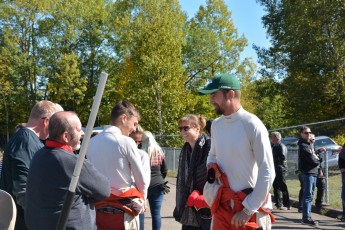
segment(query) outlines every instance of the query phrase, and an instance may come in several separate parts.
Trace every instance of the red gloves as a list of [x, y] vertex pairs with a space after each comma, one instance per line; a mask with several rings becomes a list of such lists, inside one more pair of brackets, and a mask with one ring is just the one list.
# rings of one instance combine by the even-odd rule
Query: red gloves
[[187, 205], [189, 206], [193, 206], [198, 210], [202, 208], [208, 208], [208, 206], [206, 202], [204, 200], [203, 195], [200, 195], [200, 192], [198, 190], [194, 190], [189, 196], [187, 201]]

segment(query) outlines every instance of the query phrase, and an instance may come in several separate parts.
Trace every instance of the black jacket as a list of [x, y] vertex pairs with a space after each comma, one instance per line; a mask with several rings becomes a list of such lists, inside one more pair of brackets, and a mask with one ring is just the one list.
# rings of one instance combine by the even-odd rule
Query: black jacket
[[[206, 135], [202, 134], [197, 141], [195, 145], [193, 151], [190, 145], [186, 142], [183, 147], [180, 153], [179, 160], [178, 172], [176, 184], [176, 206], [173, 213], [175, 220], [185, 225], [191, 225], [191, 223], [197, 224], [203, 229], [210, 229], [210, 219], [203, 219], [198, 211], [193, 207], [187, 206], [187, 201], [189, 196], [194, 190], [198, 190], [202, 195], [204, 186], [207, 181], [207, 169], [206, 165], [207, 159], [211, 144], [211, 141]], [[210, 216], [210, 210], [211, 209], [207, 208], [206, 213]]]
[[164, 159], [163, 160], [161, 164], [162, 165], [151, 166], [151, 178], [149, 187], [148, 191], [149, 189], [148, 193], [150, 193], [150, 190], [155, 187], [163, 185], [165, 181], [164, 180], [167, 174], [168, 169], [166, 163]]
[[272, 147], [273, 158], [274, 162], [275, 170], [276, 173], [285, 173], [287, 170], [287, 150], [286, 146], [282, 143], [277, 143], [279, 144], [273, 144]]
[[312, 145], [308, 142], [303, 139], [299, 139], [298, 144], [298, 163], [299, 169], [302, 173], [311, 174], [317, 176], [319, 171], [320, 165], [320, 160], [316, 158], [315, 151]]
[[338, 163], [339, 169], [340, 169], [344, 168], [345, 170], [345, 143], [340, 153], [339, 154], [338, 159]]

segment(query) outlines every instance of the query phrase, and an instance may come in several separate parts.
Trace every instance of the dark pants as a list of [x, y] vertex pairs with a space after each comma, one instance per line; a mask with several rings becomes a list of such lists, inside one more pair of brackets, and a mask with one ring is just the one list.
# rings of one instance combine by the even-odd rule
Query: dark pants
[[[276, 207], [282, 207], [282, 205], [288, 208], [290, 207], [290, 202], [288, 189], [286, 183], [285, 176], [283, 172], [276, 172], [276, 176], [273, 183], [273, 187], [275, 200], [276, 204], [275, 202]], [[282, 199], [281, 196], [281, 192], [282, 194]]]
[[345, 172], [342, 172], [341, 175], [341, 198], [343, 209], [343, 217], [345, 217]]
[[298, 176], [300, 184], [299, 197], [298, 206], [298, 210], [301, 211], [302, 211], [303, 207], [302, 203], [303, 193], [303, 184], [302, 173], [299, 173]]
[[24, 211], [21, 206], [17, 205], [16, 204], [17, 211], [16, 222], [15, 226], [15, 230], [27, 230], [27, 229], [24, 217]]
[[322, 206], [320, 205], [322, 205], [325, 192], [326, 185], [325, 180], [325, 178], [321, 177], [323, 178], [317, 178], [316, 186], [317, 190], [316, 198], [315, 202], [315, 206], [320, 207]]

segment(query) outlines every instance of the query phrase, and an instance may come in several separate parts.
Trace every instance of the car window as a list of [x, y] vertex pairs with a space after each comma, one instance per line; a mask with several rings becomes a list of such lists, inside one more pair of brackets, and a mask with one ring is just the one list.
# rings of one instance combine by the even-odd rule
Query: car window
[[334, 143], [331, 139], [327, 138], [323, 139], [319, 139], [315, 141], [315, 145], [316, 147], [328, 145], [333, 145], [337, 143]]
[[288, 145], [292, 144], [297, 141], [298, 141], [298, 138], [290, 137], [286, 137], [288, 138], [282, 138], [281, 141], [283, 143], [286, 145]]

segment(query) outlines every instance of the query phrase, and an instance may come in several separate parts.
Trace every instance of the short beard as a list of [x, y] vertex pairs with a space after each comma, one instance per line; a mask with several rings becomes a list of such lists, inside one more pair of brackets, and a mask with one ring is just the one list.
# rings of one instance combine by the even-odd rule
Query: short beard
[[217, 115], [223, 115], [224, 114], [224, 110], [218, 105], [214, 105], [214, 110]]
[[75, 150], [79, 150], [81, 148], [81, 144], [80, 143], [76, 145], [74, 149]]

